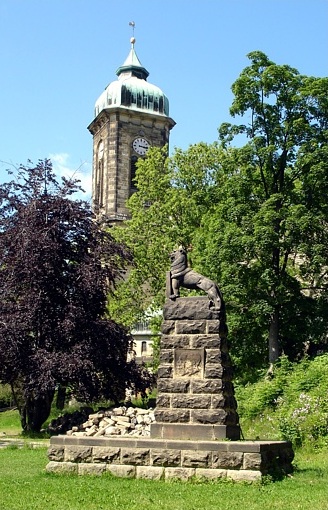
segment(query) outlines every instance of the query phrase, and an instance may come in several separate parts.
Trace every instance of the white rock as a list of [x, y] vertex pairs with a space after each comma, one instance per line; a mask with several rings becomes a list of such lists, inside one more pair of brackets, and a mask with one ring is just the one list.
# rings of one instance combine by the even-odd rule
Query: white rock
[[126, 407], [121, 407], [113, 409], [113, 414], [117, 416], [121, 416], [125, 415], [126, 411]]
[[99, 423], [99, 419], [100, 420], [104, 417], [104, 413], [102, 412], [97, 412], [99, 413], [90, 414], [89, 416], [89, 420], [98, 421]]
[[94, 425], [93, 421], [91, 420], [89, 420], [85, 422], [80, 426], [85, 429]]
[[98, 426], [100, 427], [98, 428], [103, 428], [109, 425], [114, 425], [115, 423], [115, 421], [109, 418], [106, 417], [104, 418], [100, 421]]
[[149, 409], [136, 408], [137, 410], [137, 415], [142, 415], [149, 414]]
[[103, 429], [99, 429], [98, 432], [96, 432], [94, 436], [97, 437], [101, 436], [105, 434], [105, 428], [101, 428]]
[[105, 435], [119, 435], [121, 434], [121, 430], [117, 427], [113, 426], [110, 426], [105, 429]]
[[133, 416], [137, 413], [136, 412], [135, 408], [129, 407], [126, 412], [126, 416], [132, 417]]
[[126, 416], [119, 416], [117, 419], [117, 423], [122, 423], [120, 424], [124, 423], [127, 424], [125, 423], [130, 423], [130, 418]]
[[91, 436], [95, 435], [97, 431], [97, 428], [94, 424], [86, 433], [87, 436]]

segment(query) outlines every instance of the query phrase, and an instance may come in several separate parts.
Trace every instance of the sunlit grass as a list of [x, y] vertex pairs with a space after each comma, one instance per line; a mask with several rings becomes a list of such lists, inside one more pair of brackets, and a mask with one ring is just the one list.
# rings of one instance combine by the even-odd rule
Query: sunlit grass
[[2, 433], [8, 436], [16, 436], [21, 434], [22, 430], [18, 412], [15, 408], [15, 410], [11, 410], [3, 412], [0, 412], [0, 438]]
[[328, 462], [328, 451], [314, 452], [304, 450], [297, 452], [296, 459], [297, 469], [293, 476], [279, 482], [263, 484], [235, 484], [231, 482], [190, 483], [118, 479], [105, 474], [101, 477], [87, 476], [46, 474], [45, 469], [47, 462], [46, 449], [8, 448], [0, 450], [0, 510], [79, 510], [84, 507], [90, 510], [114, 509], [119, 510], [148, 510], [152, 509], [171, 510], [264, 510], [290, 510], [294, 509], [307, 510], [327, 510]]

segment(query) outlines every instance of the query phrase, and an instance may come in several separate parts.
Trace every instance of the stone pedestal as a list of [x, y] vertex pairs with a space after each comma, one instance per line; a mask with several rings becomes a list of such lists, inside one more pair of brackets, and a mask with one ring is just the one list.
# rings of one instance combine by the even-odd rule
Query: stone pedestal
[[129, 478], [141, 478], [157, 480], [168, 480], [177, 479], [185, 481], [195, 478], [211, 480], [222, 479], [237, 481], [260, 481], [263, 475], [281, 476], [292, 471], [293, 451], [289, 442], [277, 441], [212, 441], [164, 440], [148, 438], [135, 438], [123, 437], [119, 438], [56, 436], [52, 438], [48, 453], [49, 462], [45, 470], [52, 473], [73, 473], [81, 475], [100, 475], [104, 473], [110, 473], [115, 476]]
[[166, 439], [208, 440], [227, 439], [240, 440], [240, 432], [237, 408], [232, 381], [232, 370], [227, 341], [227, 328], [224, 315], [209, 308], [209, 301], [207, 297], [188, 297], [166, 302], [164, 308], [164, 317], [160, 349], [160, 362], [157, 387], [158, 391], [155, 414], [156, 422], [151, 428], [151, 436]]
[[292, 472], [293, 449], [290, 443], [283, 441], [240, 441], [240, 430], [232, 379], [232, 371], [227, 342], [227, 329], [224, 315], [210, 309], [208, 298], [180, 298], [175, 301], [167, 301], [164, 308], [158, 381], [158, 395], [155, 413], [156, 423], [151, 425], [151, 437], [140, 438], [122, 437], [87, 437], [59, 436], [51, 438], [48, 454], [49, 460], [46, 470], [53, 473], [68, 473], [100, 475], [107, 472], [119, 477], [132, 477], [159, 480], [178, 479], [184, 481], [196, 478], [212, 480], [225, 479], [236, 481], [259, 481], [263, 475], [281, 476]]

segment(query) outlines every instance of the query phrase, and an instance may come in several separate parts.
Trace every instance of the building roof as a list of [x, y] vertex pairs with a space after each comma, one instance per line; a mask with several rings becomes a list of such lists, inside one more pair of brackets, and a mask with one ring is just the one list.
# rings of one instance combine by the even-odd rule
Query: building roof
[[169, 103], [168, 99], [160, 88], [146, 81], [149, 74], [146, 68], [143, 67], [134, 49], [135, 40], [134, 36], [131, 40], [131, 49], [123, 65], [118, 68], [116, 72], [118, 79], [109, 84], [96, 102], [95, 107], [95, 117], [103, 110], [120, 106], [134, 110], [148, 112], [169, 117]]

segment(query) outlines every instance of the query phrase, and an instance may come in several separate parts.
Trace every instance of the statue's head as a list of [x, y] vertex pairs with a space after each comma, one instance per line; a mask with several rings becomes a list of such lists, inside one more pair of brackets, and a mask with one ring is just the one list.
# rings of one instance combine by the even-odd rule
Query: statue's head
[[187, 267], [187, 255], [186, 251], [183, 247], [179, 247], [179, 248], [170, 253], [171, 267], [171, 268], [179, 266], [179, 270], [183, 269]]

